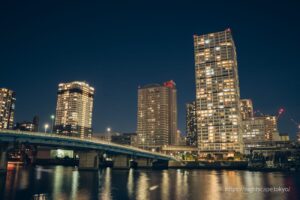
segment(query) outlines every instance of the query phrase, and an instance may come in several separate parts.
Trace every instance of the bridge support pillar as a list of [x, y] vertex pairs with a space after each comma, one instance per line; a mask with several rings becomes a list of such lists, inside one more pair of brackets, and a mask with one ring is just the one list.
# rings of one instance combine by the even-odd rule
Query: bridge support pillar
[[168, 165], [169, 161], [167, 160], [155, 160], [154, 162], [153, 160], [152, 167], [154, 169], [168, 169]]
[[36, 164], [35, 163], [37, 162], [42, 163], [44, 163], [51, 159], [51, 149], [49, 148], [40, 147], [36, 147], [35, 150], [32, 151], [32, 163]]
[[0, 156], [0, 172], [6, 172], [7, 168], [7, 151], [1, 149]]
[[123, 169], [129, 169], [130, 167], [130, 160], [127, 155], [114, 155], [113, 158], [113, 166], [114, 168]]
[[78, 152], [79, 158], [79, 164], [78, 169], [81, 170], [98, 170], [99, 166], [99, 156], [97, 151], [85, 151], [87, 152], [81, 151], [83, 152]]
[[9, 145], [8, 143], [1, 143], [0, 146], [0, 172], [6, 172], [7, 170], [7, 162], [8, 152], [10, 148], [12, 148], [13, 145]]
[[152, 159], [148, 158], [136, 158], [135, 161], [137, 164], [137, 168], [151, 168], [152, 166]]

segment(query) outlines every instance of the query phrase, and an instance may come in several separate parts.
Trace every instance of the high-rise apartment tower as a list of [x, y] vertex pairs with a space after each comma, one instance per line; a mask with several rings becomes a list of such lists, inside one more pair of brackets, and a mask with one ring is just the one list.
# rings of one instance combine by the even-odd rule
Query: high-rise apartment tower
[[58, 85], [57, 101], [55, 121], [54, 132], [61, 134], [80, 137], [82, 138], [86, 137], [90, 137], [92, 133], [92, 116], [93, 108], [94, 92], [94, 88], [88, 84], [84, 82], [75, 81], [68, 83], [62, 83]]
[[197, 124], [196, 107], [196, 103], [194, 100], [193, 102], [187, 103], [186, 106], [186, 144], [189, 146], [197, 146]]
[[11, 90], [4, 88], [0, 88], [0, 129], [13, 129], [14, 123], [15, 104], [16, 99], [15, 96], [15, 92]]
[[143, 86], [138, 89], [138, 97], [137, 130], [138, 146], [143, 148], [154, 149], [160, 148], [161, 146], [166, 145], [172, 144], [173, 145], [178, 143], [177, 124], [177, 92], [175, 83], [172, 81], [168, 81], [162, 85], [158, 84], [154, 84]]
[[243, 145], [241, 131], [240, 98], [239, 83], [236, 50], [231, 31], [229, 28], [224, 31], [201, 35], [194, 35], [195, 76], [196, 80], [196, 102], [197, 116], [198, 146], [200, 155], [204, 156], [208, 154], [222, 157], [231, 156], [235, 152], [243, 152]]

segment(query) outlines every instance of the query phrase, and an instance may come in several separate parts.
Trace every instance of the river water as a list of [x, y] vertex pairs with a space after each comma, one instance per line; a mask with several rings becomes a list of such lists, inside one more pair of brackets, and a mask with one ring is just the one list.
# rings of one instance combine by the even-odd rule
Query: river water
[[0, 199], [18, 199], [22, 200], [31, 199], [51, 199], [55, 200], [64, 199], [79, 199], [77, 200], [100, 199], [106, 200], [113, 199], [118, 199], [122, 200], [131, 199], [171, 200], [196, 199], [228, 200], [239, 199], [249, 199], [253, 200], [266, 199], [300, 199], [300, 173], [295, 172], [291, 173], [271, 172], [258, 172], [231, 170], [178, 170], [174, 169], [164, 170], [117, 170], [108, 168], [97, 171], [79, 171], [73, 167], [65, 167], [61, 166], [47, 167], [37, 166], [33, 168], [14, 167], [5, 173], [0, 174]]

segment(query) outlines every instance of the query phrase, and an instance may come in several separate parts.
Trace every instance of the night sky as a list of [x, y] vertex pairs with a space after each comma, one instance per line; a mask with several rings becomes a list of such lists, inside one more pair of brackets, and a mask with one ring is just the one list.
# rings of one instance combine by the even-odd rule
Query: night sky
[[232, 30], [237, 49], [241, 98], [252, 98], [255, 109], [267, 114], [275, 114], [280, 107], [287, 109], [279, 123], [280, 132], [287, 132], [294, 138], [297, 129], [290, 118], [300, 121], [300, 83], [299, 79], [300, 9], [300, 1], [281, 1], [281, 4], [271, 1], [223, 1], [173, 1], [162, 3], [158, 1], [101, 1], [86, 3], [75, 1], [40, 1], [36, 2], [22, 1], [0, 1], [0, 87], [6, 87], [15, 91], [17, 96], [16, 111], [16, 121], [31, 120], [34, 114], [40, 115], [41, 123], [50, 122], [50, 115], [55, 112], [57, 87], [59, 83], [77, 80], [86, 81], [96, 89], [93, 119], [94, 132], [103, 132], [108, 125], [115, 131], [132, 132], [136, 131], [137, 86], [152, 83], [160, 83], [171, 79], [176, 82], [178, 91], [179, 129], [185, 133], [185, 103], [195, 99], [195, 89], [193, 51], [193, 34], [204, 34], [223, 30], [230, 27]]

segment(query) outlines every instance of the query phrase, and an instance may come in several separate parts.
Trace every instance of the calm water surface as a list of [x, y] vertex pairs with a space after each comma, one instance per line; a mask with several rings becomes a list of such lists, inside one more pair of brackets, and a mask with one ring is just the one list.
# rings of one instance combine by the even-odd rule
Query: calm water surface
[[53, 199], [57, 200], [62, 199], [101, 199], [105, 200], [114, 199], [147, 199], [156, 200], [209, 199], [215, 200], [252, 199], [257, 200], [262, 199], [300, 199], [300, 173], [260, 172], [238, 171], [223, 170], [219, 171], [209, 170], [174, 170], [172, 169], [159, 171], [149, 170], [113, 170], [109, 168], [97, 171], [79, 171], [75, 168], [58, 166], [52, 167], [42, 167], [38, 166], [34, 168], [17, 168], [13, 170], [9, 170], [6, 174], [0, 174], [0, 199]]

